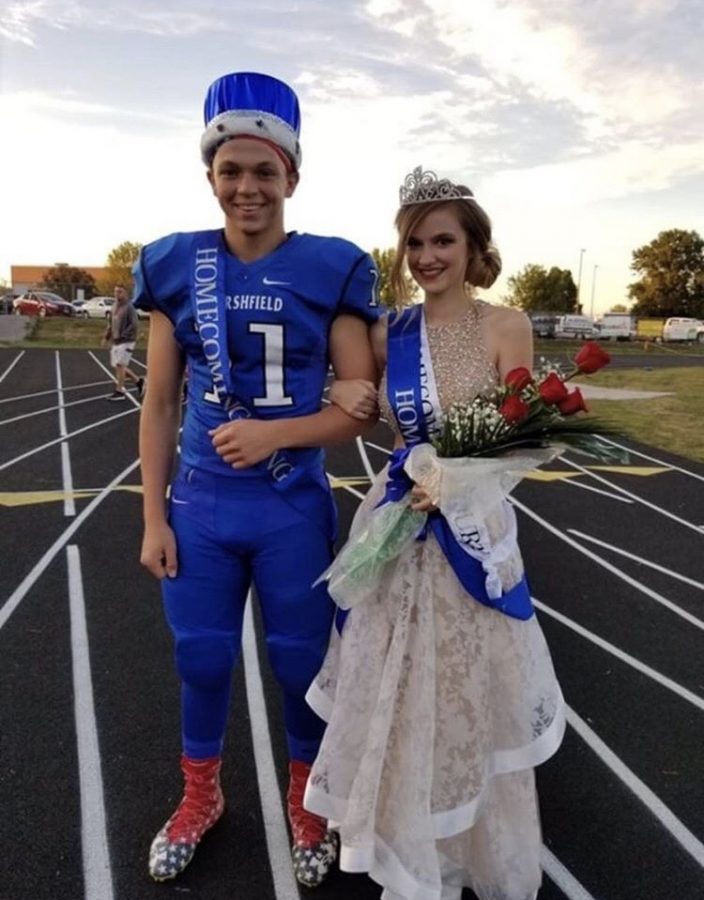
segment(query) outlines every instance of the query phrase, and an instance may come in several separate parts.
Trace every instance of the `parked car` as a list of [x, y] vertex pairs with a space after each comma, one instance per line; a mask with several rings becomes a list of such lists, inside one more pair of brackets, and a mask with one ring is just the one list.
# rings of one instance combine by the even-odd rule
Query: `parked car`
[[555, 338], [555, 328], [558, 316], [553, 314], [534, 313], [530, 316], [533, 333], [535, 337], [546, 338]]
[[687, 317], [668, 317], [663, 326], [662, 341], [688, 341], [704, 343], [704, 322], [695, 318]]
[[636, 325], [638, 338], [658, 342], [674, 342], [678, 341], [704, 344], [704, 321], [689, 317], [671, 317], [667, 318], [638, 318]]
[[11, 314], [13, 311], [13, 303], [16, 298], [16, 295], [12, 293], [7, 293], [0, 298], [0, 314]]
[[84, 304], [88, 301], [84, 300], [73, 300], [72, 304], [76, 312], [76, 316], [87, 318], [87, 314], [83, 311]]
[[30, 290], [16, 298], [13, 302], [14, 313], [20, 315], [45, 317], [50, 316], [73, 316], [77, 313], [73, 305], [57, 294], [48, 291]]
[[597, 333], [593, 319], [587, 316], [575, 314], [571, 314], [558, 317], [555, 324], [555, 338], [574, 338], [583, 339], [595, 337]]
[[97, 296], [85, 301], [81, 308], [81, 315], [86, 318], [109, 318], [115, 301], [113, 297], [105, 296]]
[[598, 335], [600, 339], [609, 340], [614, 339], [618, 341], [629, 341], [635, 339], [636, 335], [636, 325], [634, 317], [626, 313], [604, 313], [600, 321], [595, 323], [598, 329]]

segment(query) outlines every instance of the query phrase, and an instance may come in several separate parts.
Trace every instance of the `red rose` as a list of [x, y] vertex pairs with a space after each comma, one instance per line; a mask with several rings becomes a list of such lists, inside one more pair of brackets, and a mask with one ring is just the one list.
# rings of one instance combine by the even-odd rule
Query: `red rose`
[[526, 418], [529, 412], [529, 406], [519, 397], [515, 393], [508, 396], [499, 409], [499, 411], [508, 424], [514, 424], [521, 421]]
[[505, 385], [517, 393], [518, 393], [534, 381], [531, 373], [526, 367], [518, 367], [509, 371], [504, 380]]
[[610, 362], [611, 356], [600, 347], [598, 343], [594, 341], [587, 341], [580, 350], [576, 356], [574, 362], [581, 372], [585, 374], [592, 374]]
[[584, 399], [579, 388], [575, 388], [565, 399], [557, 404], [560, 412], [564, 415], [571, 415], [583, 410], [584, 412], [588, 409], [584, 401]]
[[540, 384], [538, 390], [543, 401], [548, 404], [554, 405], [566, 399], [568, 395], [568, 391], [563, 382], [556, 373], [552, 372]]

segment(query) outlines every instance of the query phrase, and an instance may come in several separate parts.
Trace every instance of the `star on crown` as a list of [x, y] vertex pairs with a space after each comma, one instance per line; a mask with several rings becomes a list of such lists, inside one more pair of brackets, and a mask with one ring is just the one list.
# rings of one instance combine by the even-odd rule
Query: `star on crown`
[[423, 171], [422, 166], [418, 166], [407, 176], [399, 190], [399, 197], [401, 206], [427, 202], [457, 199], [467, 199], [467, 194], [463, 192], [461, 188], [446, 178], [440, 180], [435, 173], [429, 170]]

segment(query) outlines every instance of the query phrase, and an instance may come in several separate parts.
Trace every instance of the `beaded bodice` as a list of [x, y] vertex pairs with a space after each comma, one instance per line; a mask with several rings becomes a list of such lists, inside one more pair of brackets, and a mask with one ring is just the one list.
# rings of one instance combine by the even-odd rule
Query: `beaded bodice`
[[[496, 386], [498, 379], [497, 369], [489, 357], [482, 338], [480, 322], [481, 308], [486, 302], [475, 300], [460, 320], [453, 322], [427, 326], [428, 341], [439, 399], [443, 412], [458, 401], [470, 401], [480, 394], [489, 392]], [[379, 387], [379, 401], [381, 416], [387, 420], [395, 434], [399, 433], [387, 396], [387, 378], [384, 370]]]

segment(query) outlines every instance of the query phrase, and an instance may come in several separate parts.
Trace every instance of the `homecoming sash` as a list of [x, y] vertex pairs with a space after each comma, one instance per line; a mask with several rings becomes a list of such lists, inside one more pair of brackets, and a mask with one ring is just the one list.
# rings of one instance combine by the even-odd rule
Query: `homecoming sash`
[[[254, 417], [254, 413], [235, 396], [232, 379], [227, 334], [227, 317], [225, 291], [226, 256], [220, 236], [214, 237], [212, 232], [202, 232], [196, 236], [191, 283], [191, 302], [205, 358], [211, 372], [213, 389], [230, 421]], [[293, 463], [291, 455], [284, 450], [277, 450], [269, 458], [254, 466], [268, 476], [274, 489], [282, 490], [293, 484], [308, 467]]]
[[[381, 503], [397, 499], [413, 486], [403, 467], [411, 449], [419, 444], [428, 443], [440, 427], [441, 412], [428, 344], [423, 311], [417, 307], [411, 307], [389, 321], [387, 349], [387, 395], [406, 446], [392, 455], [386, 493]], [[449, 564], [468, 593], [481, 603], [518, 619], [529, 619], [534, 613], [525, 576], [510, 591], [504, 592], [479, 528], [449, 522], [441, 511], [429, 514], [428, 525], [435, 536]]]

